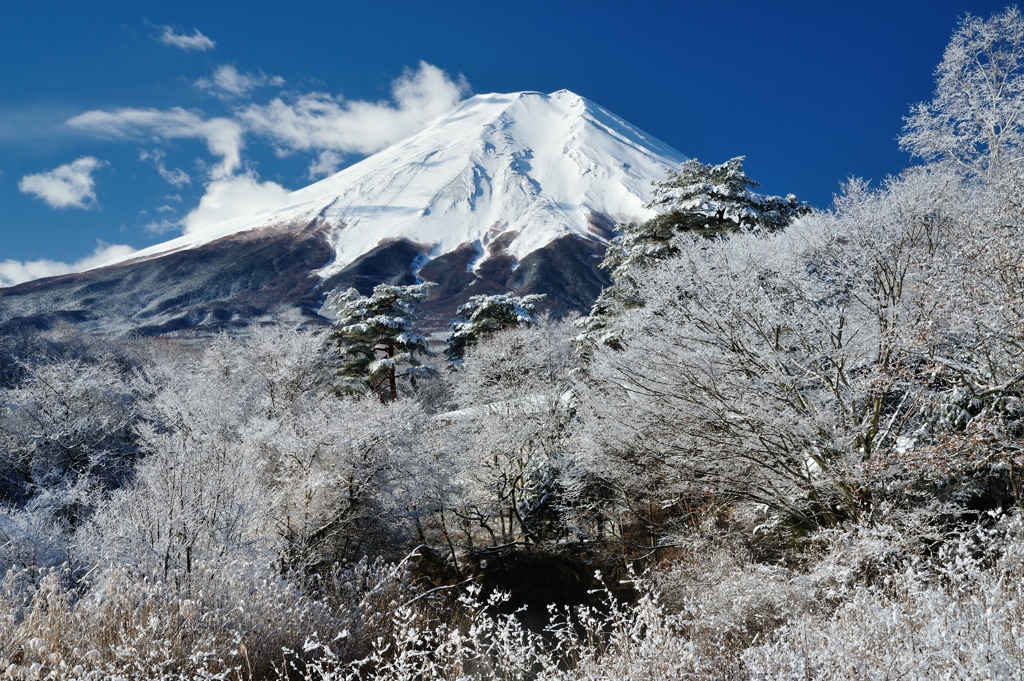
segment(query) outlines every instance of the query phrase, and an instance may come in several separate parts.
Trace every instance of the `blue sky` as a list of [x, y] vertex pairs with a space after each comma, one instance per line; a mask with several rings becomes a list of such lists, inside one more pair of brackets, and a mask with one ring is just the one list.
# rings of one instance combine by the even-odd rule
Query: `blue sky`
[[0, 43], [0, 282], [58, 272], [114, 244], [137, 249], [179, 235], [186, 228], [253, 198], [272, 199], [359, 159], [382, 145], [412, 133], [428, 118], [468, 93], [572, 89], [685, 153], [711, 163], [746, 154], [746, 170], [770, 193], [792, 193], [822, 208], [850, 175], [879, 180], [911, 163], [895, 142], [910, 104], [930, 98], [943, 49], [965, 12], [987, 17], [1005, 6], [1000, 2], [690, 2], [560, 1], [500, 3], [383, 1], [379, 2], [60, 2], [41, 0], [6, 7]]

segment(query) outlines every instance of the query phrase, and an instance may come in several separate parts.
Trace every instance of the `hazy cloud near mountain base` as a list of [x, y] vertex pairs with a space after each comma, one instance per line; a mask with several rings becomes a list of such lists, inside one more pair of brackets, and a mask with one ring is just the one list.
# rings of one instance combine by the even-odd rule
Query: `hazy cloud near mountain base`
[[320, 152], [315, 160], [309, 165], [308, 175], [310, 179], [319, 179], [336, 173], [344, 159], [343, 155], [337, 152], [329, 150], [325, 150]]
[[75, 208], [87, 209], [96, 205], [95, 181], [91, 174], [105, 163], [91, 156], [87, 156], [45, 172], [27, 175], [22, 178], [18, 185], [19, 190], [23, 193], [35, 196], [54, 209]]
[[9, 259], [0, 261], [0, 287], [12, 286], [28, 281], [46, 277], [79, 272], [99, 266], [109, 261], [131, 255], [136, 249], [126, 245], [111, 245], [100, 242], [92, 254], [71, 264], [52, 260], [18, 261]]

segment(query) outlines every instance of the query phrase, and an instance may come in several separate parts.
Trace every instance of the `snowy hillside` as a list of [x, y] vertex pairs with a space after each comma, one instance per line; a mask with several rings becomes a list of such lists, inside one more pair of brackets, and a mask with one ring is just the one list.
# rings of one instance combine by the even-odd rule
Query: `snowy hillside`
[[33, 281], [5, 290], [0, 305], [0, 327], [44, 328], [64, 322], [92, 332], [151, 334], [242, 329], [256, 321], [324, 322], [319, 312], [328, 291], [354, 287], [366, 295], [379, 283], [406, 285], [426, 280], [436, 284], [423, 304], [425, 329], [445, 330], [458, 306], [474, 295], [498, 293], [545, 294], [544, 309], [556, 316], [588, 310], [609, 279], [598, 265], [616, 223], [648, 218], [652, 184], [687, 158], [588, 100], [565, 90], [554, 93], [485, 94], [470, 98], [414, 136], [313, 185], [291, 193], [281, 206], [222, 222], [204, 232], [186, 235], [81, 273]]
[[[534, 92], [478, 95], [467, 100], [416, 135], [319, 182], [292, 193], [285, 205], [227, 221], [206, 232], [182, 237], [133, 254], [132, 260], [193, 248], [234, 233], [274, 226], [305, 227], [315, 220], [325, 223], [336, 256], [319, 273], [322, 278], [335, 274], [382, 243], [403, 239], [421, 247], [421, 263], [469, 243], [480, 254], [470, 266], [475, 269], [486, 259], [501, 252], [518, 260], [568, 234], [602, 242], [607, 235], [600, 227], [651, 216], [644, 206], [650, 198], [651, 184], [687, 157], [586, 99], [564, 89], [549, 95]], [[501, 235], [500, 248], [486, 248]]]

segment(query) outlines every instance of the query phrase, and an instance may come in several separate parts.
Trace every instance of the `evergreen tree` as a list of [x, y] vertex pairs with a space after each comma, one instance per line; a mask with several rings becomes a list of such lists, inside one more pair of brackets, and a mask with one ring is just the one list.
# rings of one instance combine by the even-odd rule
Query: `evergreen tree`
[[546, 296], [542, 294], [525, 295], [521, 297], [508, 294], [472, 296], [469, 301], [458, 308], [456, 319], [451, 323], [452, 332], [448, 340], [447, 357], [453, 363], [461, 360], [467, 347], [474, 345], [480, 338], [501, 330], [531, 325], [535, 322], [536, 304], [542, 301]]
[[671, 243], [679, 233], [693, 233], [715, 236], [737, 231], [775, 231], [784, 227], [797, 217], [810, 211], [809, 205], [790, 194], [785, 197], [758, 194], [750, 190], [761, 185], [747, 176], [743, 169], [744, 157], [739, 156], [718, 165], [706, 165], [695, 159], [688, 160], [677, 170], [669, 172], [665, 180], [655, 185], [654, 199], [646, 206], [661, 213], [644, 223], [619, 225], [620, 235], [614, 239], [602, 264], [617, 280], [626, 267], [645, 266], [675, 254], [679, 249]]
[[407, 377], [414, 386], [417, 376], [427, 375], [430, 370], [422, 366], [418, 356], [430, 355], [427, 340], [421, 335], [412, 331], [413, 323], [418, 316], [418, 307], [432, 283], [408, 286], [396, 286], [381, 284], [375, 287], [371, 296], [363, 296], [354, 288], [330, 293], [326, 304], [334, 310], [335, 320], [328, 340], [337, 346], [339, 358], [337, 373], [342, 382], [338, 387], [339, 391], [356, 392], [367, 387], [383, 401], [395, 400], [398, 394], [398, 380]]
[[719, 236], [735, 232], [773, 232], [783, 228], [799, 216], [810, 212], [810, 206], [790, 194], [785, 197], [759, 194], [751, 190], [761, 185], [747, 176], [743, 169], [744, 157], [739, 156], [717, 165], [707, 165], [694, 158], [686, 162], [677, 170], [669, 171], [665, 180], [655, 185], [654, 198], [646, 207], [662, 212], [646, 222], [619, 225], [620, 235], [614, 239], [600, 267], [609, 271], [614, 281], [612, 286], [603, 290], [593, 305], [590, 315], [581, 322], [585, 332], [580, 340], [595, 340], [614, 347], [622, 347], [612, 321], [626, 310], [642, 306], [636, 276], [657, 263], [679, 253], [678, 237], [684, 234]]

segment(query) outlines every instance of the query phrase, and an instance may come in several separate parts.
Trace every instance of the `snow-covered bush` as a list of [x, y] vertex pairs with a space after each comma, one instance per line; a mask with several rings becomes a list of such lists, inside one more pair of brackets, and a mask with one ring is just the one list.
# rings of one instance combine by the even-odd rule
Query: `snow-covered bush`
[[432, 433], [433, 444], [450, 477], [442, 508], [451, 518], [446, 523], [449, 539], [468, 548], [552, 539], [560, 536], [559, 507], [559, 474], [572, 438], [575, 409], [572, 372], [575, 365], [571, 341], [572, 323], [545, 321], [536, 325], [498, 331], [466, 349], [462, 368], [451, 375], [457, 410], [437, 415]]
[[[931, 679], [938, 678], [977, 679], [1015, 678], [1024, 666], [1024, 556], [1020, 516], [1015, 514], [995, 528], [967, 532], [956, 541], [943, 544], [931, 558], [918, 558], [887, 574], [872, 585], [854, 588], [833, 614], [824, 617], [808, 614], [785, 625], [776, 641], [752, 647], [743, 653], [744, 662], [753, 678], [776, 679], [883, 678]], [[876, 535], [873, 544], [888, 543], [892, 554], [906, 555], [898, 534], [887, 541]]]
[[417, 598], [407, 571], [400, 566], [362, 562], [351, 570], [340, 571], [322, 585], [319, 599], [273, 572], [245, 563], [198, 566], [187, 585], [128, 567], [115, 567], [89, 576], [88, 582], [75, 584], [62, 570], [12, 571], [5, 576], [0, 610], [0, 666], [9, 678], [100, 679], [259, 679], [286, 678], [283, 670], [316, 666], [319, 652], [303, 645], [322, 632], [336, 642], [335, 651], [353, 660], [372, 648], [375, 642], [394, 635], [389, 603]]

